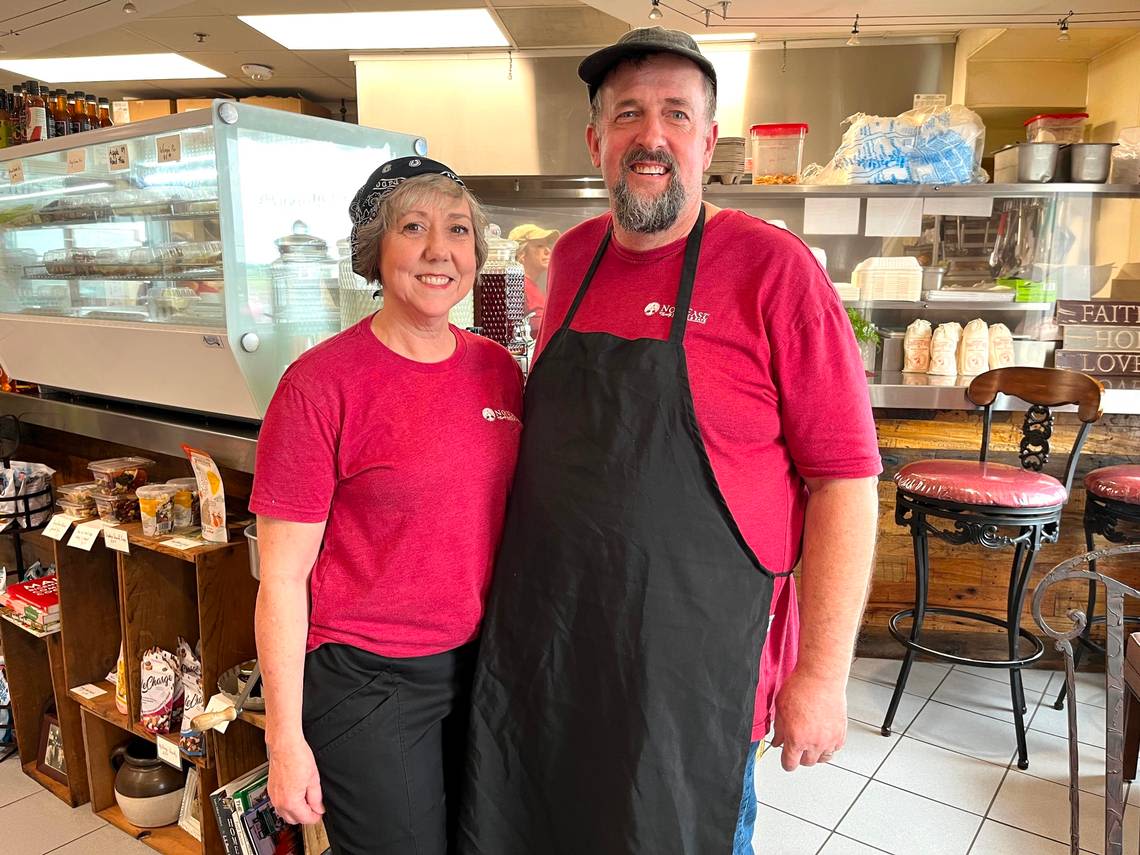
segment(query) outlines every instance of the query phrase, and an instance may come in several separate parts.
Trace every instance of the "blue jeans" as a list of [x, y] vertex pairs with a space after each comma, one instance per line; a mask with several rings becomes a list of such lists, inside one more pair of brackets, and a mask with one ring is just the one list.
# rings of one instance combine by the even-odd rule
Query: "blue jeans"
[[757, 814], [757, 798], [754, 777], [755, 763], [759, 749], [760, 742], [751, 743], [747, 759], [737, 826], [734, 838], [733, 855], [754, 855], [752, 842]]

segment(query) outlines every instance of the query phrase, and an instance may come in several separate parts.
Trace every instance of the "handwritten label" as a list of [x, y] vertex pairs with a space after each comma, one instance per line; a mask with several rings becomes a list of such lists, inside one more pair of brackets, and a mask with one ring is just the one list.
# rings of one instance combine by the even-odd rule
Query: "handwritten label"
[[55, 514], [51, 519], [43, 531], [44, 535], [54, 540], [59, 541], [64, 537], [72, 523], [73, 519], [65, 514]]
[[204, 540], [184, 537], [174, 537], [162, 542], [162, 545], [173, 549], [182, 550], [187, 550], [201, 547], [206, 545]]
[[66, 545], [88, 551], [89, 551], [94, 543], [103, 527], [101, 521], [94, 521], [77, 525], [74, 529]]
[[122, 143], [109, 146], [108, 151], [108, 166], [111, 171], [125, 170], [129, 168], [129, 152], [127, 143]]
[[8, 176], [11, 184], [23, 183], [24, 179], [23, 162], [19, 160], [8, 163]]
[[103, 528], [104, 541], [108, 548], [124, 553], [129, 553], [129, 542], [127, 532], [123, 529], [111, 527]]
[[182, 760], [178, 743], [160, 735], [156, 739], [157, 751], [159, 759], [177, 769], [181, 770], [182, 766]]
[[76, 149], [67, 152], [67, 174], [80, 173], [86, 171], [86, 149]]
[[71, 688], [71, 692], [84, 698], [88, 699], [92, 699], [101, 695], [107, 694], [106, 690], [99, 687], [93, 684], [85, 684]]
[[160, 137], [156, 138], [156, 143], [157, 159], [158, 163], [176, 162], [181, 160], [181, 140], [180, 135], [171, 135], [173, 136]]

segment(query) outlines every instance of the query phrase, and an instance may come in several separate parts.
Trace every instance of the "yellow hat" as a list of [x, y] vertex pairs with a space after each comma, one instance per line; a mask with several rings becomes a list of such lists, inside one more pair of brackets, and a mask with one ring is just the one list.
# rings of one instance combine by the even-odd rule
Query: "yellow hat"
[[557, 238], [561, 233], [555, 229], [544, 229], [534, 224], [523, 224], [512, 229], [509, 234], [508, 239], [517, 242], [521, 244], [529, 241], [538, 240], [544, 240], [551, 237]]

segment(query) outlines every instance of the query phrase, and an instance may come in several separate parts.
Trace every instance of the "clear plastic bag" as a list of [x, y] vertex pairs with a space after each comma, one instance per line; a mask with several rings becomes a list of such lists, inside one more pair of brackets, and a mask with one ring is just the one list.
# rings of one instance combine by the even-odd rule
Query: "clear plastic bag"
[[979, 165], [984, 147], [985, 126], [977, 114], [960, 104], [945, 107], [907, 111], [894, 118], [856, 114], [845, 121], [850, 124], [832, 160], [824, 166], [813, 164], [804, 169], [800, 183], [837, 185], [858, 184], [952, 184], [983, 183], [989, 178]]
[[1114, 184], [1124, 184], [1133, 185], [1140, 184], [1140, 127], [1130, 127], [1122, 130], [1119, 139], [1119, 144], [1113, 149], [1110, 182]]

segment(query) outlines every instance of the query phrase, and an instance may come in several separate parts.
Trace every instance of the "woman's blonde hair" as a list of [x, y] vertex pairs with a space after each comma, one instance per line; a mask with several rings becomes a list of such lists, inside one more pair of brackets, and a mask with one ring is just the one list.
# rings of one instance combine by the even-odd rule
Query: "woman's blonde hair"
[[449, 200], [464, 199], [469, 204], [474, 234], [477, 273], [483, 268], [488, 252], [485, 231], [487, 216], [477, 199], [465, 188], [446, 176], [437, 174], [425, 174], [406, 179], [381, 202], [375, 217], [357, 229], [357, 244], [354, 251], [354, 266], [369, 282], [382, 284], [380, 275], [381, 253], [381, 239], [385, 233], [395, 229], [398, 221], [410, 211], [426, 205], [439, 206], [441, 196]]

